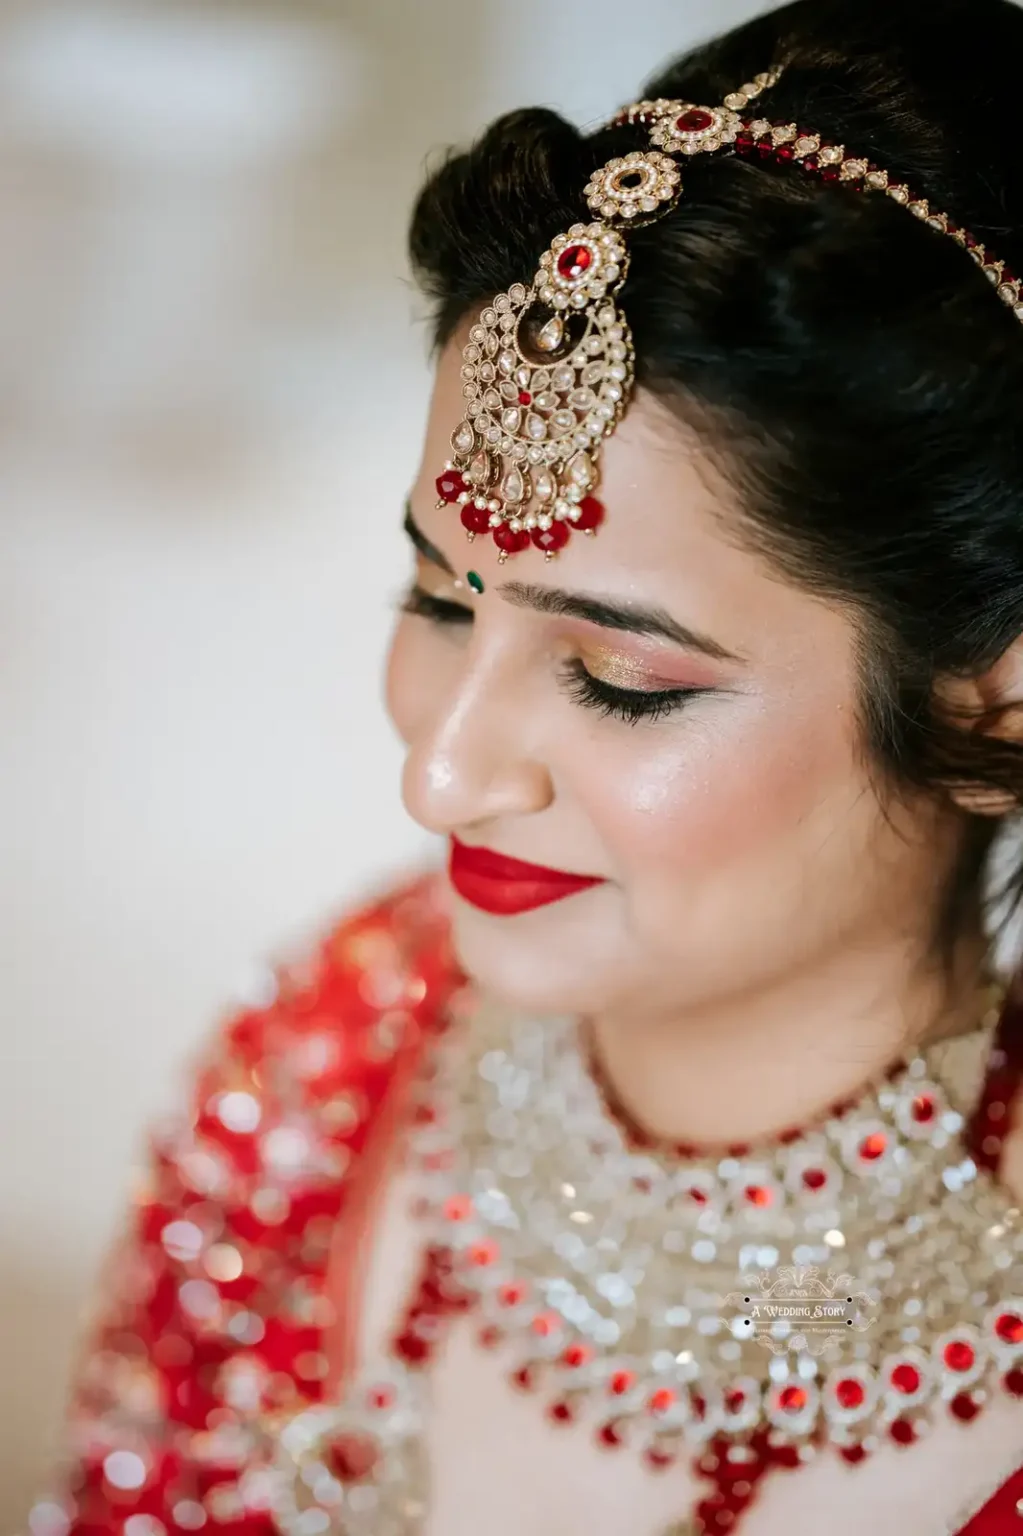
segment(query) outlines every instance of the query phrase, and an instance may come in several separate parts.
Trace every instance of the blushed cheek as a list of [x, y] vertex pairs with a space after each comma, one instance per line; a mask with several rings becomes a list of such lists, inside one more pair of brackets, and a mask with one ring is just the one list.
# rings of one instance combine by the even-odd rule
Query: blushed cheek
[[853, 762], [846, 743], [812, 729], [799, 734], [769, 729], [763, 716], [739, 733], [686, 730], [660, 752], [651, 750], [649, 733], [630, 747], [629, 755], [602, 754], [600, 774], [589, 776], [586, 792], [592, 818], [624, 883], [638, 885], [648, 879], [652, 884], [709, 877], [755, 860], [773, 847], [793, 849], [799, 845], [801, 831], [828, 800], [848, 791]]

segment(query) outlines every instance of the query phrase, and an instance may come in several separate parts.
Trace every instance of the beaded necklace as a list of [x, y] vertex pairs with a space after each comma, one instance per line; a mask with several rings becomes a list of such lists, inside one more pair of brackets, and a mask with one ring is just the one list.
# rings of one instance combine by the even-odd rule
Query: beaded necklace
[[886, 1439], [908, 1447], [939, 1413], [971, 1421], [996, 1389], [1023, 1398], [1023, 1216], [993, 1174], [1016, 1067], [1002, 1049], [998, 1002], [992, 992], [979, 1028], [916, 1050], [808, 1128], [714, 1154], [639, 1146], [609, 1110], [574, 1021], [518, 1021], [484, 1010], [439, 1041], [421, 1080], [412, 1141], [422, 1180], [425, 1243], [422, 1273], [387, 1358], [363, 1373], [341, 1401], [304, 1410], [279, 1433], [273, 1478], [273, 1514], [284, 1536], [409, 1536], [423, 1527], [429, 1483], [422, 1436], [431, 1366], [454, 1319], [472, 1312], [482, 1347], [512, 1346], [514, 1386], [537, 1394], [554, 1425], [588, 1418], [602, 1447], [637, 1452], [656, 1470], [689, 1451], [707, 1489], [677, 1533], [733, 1532], [770, 1469], [799, 1467], [827, 1446], [855, 1465]]

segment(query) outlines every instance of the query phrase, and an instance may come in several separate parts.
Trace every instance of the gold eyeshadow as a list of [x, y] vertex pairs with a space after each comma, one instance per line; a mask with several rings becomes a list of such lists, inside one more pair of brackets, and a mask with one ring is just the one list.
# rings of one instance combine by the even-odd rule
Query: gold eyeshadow
[[591, 676], [609, 686], [631, 691], [656, 690], [667, 685], [658, 683], [657, 679], [651, 676], [650, 671], [632, 658], [612, 649], [585, 646], [580, 648], [580, 657]]

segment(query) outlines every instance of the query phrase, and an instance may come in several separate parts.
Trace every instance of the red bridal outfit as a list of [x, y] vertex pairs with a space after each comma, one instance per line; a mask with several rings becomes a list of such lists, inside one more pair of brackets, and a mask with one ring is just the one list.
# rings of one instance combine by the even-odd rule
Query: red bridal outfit
[[[838, 1455], [854, 1466], [891, 1441], [909, 1456], [927, 1421], [952, 1415], [965, 1435], [983, 1435], [984, 1404], [1004, 1394], [1023, 1398], [1023, 1241], [1019, 1212], [996, 1172], [1019, 1067], [1005, 1047], [1023, 1036], [1020, 1004], [1012, 999], [968, 1035], [923, 1049], [813, 1127], [726, 1155], [638, 1146], [609, 1110], [570, 1021], [510, 1021], [476, 1007], [449, 949], [443, 884], [429, 877], [345, 920], [301, 967], [279, 970], [273, 1000], [233, 1017], [198, 1075], [189, 1116], [160, 1136], [77, 1383], [66, 1490], [32, 1512], [35, 1536], [170, 1536], [202, 1530], [222, 1536], [387, 1536], [420, 1530], [430, 1496], [422, 1440], [432, 1370], [453, 1319], [469, 1316], [482, 1349], [511, 1348], [514, 1388], [532, 1394], [550, 1429], [585, 1420], [609, 1456], [645, 1458], [653, 1475], [683, 1459], [698, 1470], [700, 1495], [673, 1531], [739, 1531], [765, 1477], [793, 1477], [811, 1456]], [[370, 1227], [396, 1151], [419, 1182], [420, 1270], [388, 1354], [326, 1385], [356, 1326], [354, 1301]], [[849, 1332], [820, 1353], [810, 1332], [796, 1349], [790, 1323], [764, 1323], [754, 1304], [779, 1275], [802, 1296], [837, 1303]], [[960, 1528], [962, 1536], [1023, 1532], [1023, 1445], [1018, 1468]]]

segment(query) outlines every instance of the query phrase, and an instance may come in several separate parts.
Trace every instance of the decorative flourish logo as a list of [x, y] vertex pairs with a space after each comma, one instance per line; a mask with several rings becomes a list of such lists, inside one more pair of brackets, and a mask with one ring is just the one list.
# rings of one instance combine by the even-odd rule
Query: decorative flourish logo
[[865, 1289], [849, 1274], [829, 1271], [822, 1278], [818, 1266], [805, 1266], [783, 1266], [774, 1270], [764, 1270], [748, 1281], [746, 1290], [728, 1293], [723, 1302], [733, 1337], [756, 1339], [776, 1355], [799, 1351], [822, 1357], [846, 1334], [865, 1331], [875, 1322], [880, 1296]]

